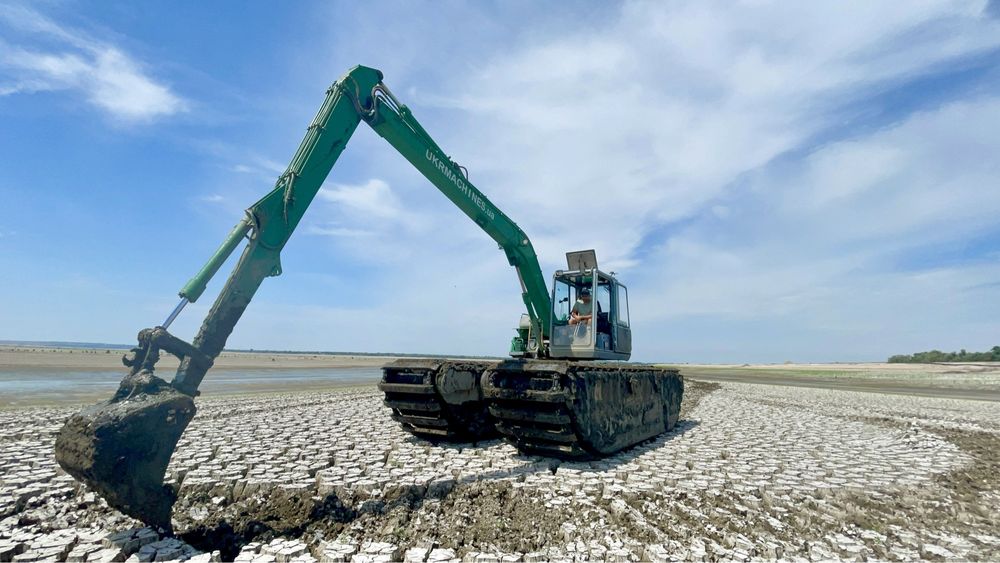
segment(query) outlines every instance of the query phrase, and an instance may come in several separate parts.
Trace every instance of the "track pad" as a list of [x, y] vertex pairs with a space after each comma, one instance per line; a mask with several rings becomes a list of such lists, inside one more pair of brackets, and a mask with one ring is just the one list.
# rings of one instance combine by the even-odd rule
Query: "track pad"
[[69, 418], [57, 436], [55, 447], [55, 458], [63, 469], [98, 493], [113, 507], [152, 526], [172, 532], [170, 517], [177, 491], [162, 483], [169, 460], [180, 437], [195, 414], [196, 409], [192, 398], [166, 385], [149, 384], [152, 377], [158, 383], [163, 382], [145, 371], [145, 386], [131, 388], [134, 392], [124, 397], [125, 382], [114, 399], [85, 409]]

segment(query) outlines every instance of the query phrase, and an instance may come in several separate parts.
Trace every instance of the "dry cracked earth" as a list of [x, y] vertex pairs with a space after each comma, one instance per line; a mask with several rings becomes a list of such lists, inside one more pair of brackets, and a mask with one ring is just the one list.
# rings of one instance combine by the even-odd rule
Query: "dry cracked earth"
[[688, 381], [681, 421], [675, 431], [605, 460], [567, 464], [521, 454], [500, 440], [477, 444], [435, 445], [408, 435], [392, 423], [374, 388], [294, 395], [204, 399], [167, 472], [180, 491], [174, 515], [177, 538], [166, 538], [117, 513], [57, 469], [52, 454], [54, 436], [70, 409], [40, 408], [0, 412], [0, 561], [68, 560], [73, 561], [229, 560], [266, 562], [347, 561], [627, 561], [788, 559], [993, 560], [1000, 558], [1000, 403], [728, 383], [720, 385]]

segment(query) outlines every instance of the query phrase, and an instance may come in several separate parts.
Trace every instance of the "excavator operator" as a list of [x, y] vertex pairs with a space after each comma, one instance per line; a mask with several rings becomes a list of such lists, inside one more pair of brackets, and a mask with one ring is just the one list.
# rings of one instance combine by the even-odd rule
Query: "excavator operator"
[[[579, 292], [579, 297], [571, 311], [569, 325], [589, 324], [593, 316], [594, 303], [589, 288], [582, 288]], [[599, 335], [605, 335], [606, 340], [604, 344], [598, 344], [603, 349], [610, 349], [612, 335], [609, 321], [607, 317], [603, 312], [599, 300], [597, 303], [597, 322], [596, 330]]]
[[[590, 290], [587, 287], [580, 290], [578, 299], [572, 308], [569, 323], [571, 325], [582, 323], [589, 323], [593, 315], [593, 304]], [[601, 310], [599, 304], [597, 309]]]

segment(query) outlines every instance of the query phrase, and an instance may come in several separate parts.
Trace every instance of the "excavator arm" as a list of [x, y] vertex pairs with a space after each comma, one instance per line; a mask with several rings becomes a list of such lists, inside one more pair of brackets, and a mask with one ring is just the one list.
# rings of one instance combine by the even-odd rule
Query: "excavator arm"
[[[382, 72], [358, 65], [333, 84], [286, 171], [278, 179], [275, 188], [252, 206], [208, 262], [180, 291], [181, 301], [161, 326], [139, 332], [139, 345], [123, 360], [130, 370], [113, 398], [70, 417], [56, 439], [56, 459], [67, 472], [100, 492], [112, 507], [170, 531], [170, 513], [177, 492], [162, 483], [172, 451], [195, 412], [193, 397], [264, 278], [281, 274], [280, 253], [361, 121], [366, 122], [499, 244], [517, 273], [540, 355], [549, 334], [550, 297], [534, 250], [526, 234], [470, 182], [466, 173], [444, 153], [414, 118], [408, 108], [397, 101], [382, 82]], [[245, 239], [245, 249], [190, 345], [166, 332], [186, 304], [197, 301], [221, 266]], [[179, 356], [181, 363], [173, 380], [168, 383], [152, 374], [161, 350]]]
[[[518, 274], [523, 298], [535, 334], [546, 340], [549, 334], [550, 297], [535, 253], [527, 234], [470, 182], [464, 170], [449, 158], [417, 121], [407, 107], [399, 103], [382, 82], [382, 72], [358, 65], [331, 86], [321, 107], [287, 170], [279, 178], [274, 189], [247, 210], [247, 216], [239, 222], [212, 258], [180, 291], [181, 303], [163, 326], [167, 328], [183, 306], [198, 299], [209, 281], [244, 238], [249, 238], [249, 243], [192, 344], [206, 356], [217, 356], [263, 279], [281, 273], [280, 252], [296, 227], [360, 122], [364, 121], [401, 154], [452, 202], [497, 242]], [[206, 371], [188, 361], [179, 369], [174, 385], [179, 389], [191, 395], [197, 388]]]

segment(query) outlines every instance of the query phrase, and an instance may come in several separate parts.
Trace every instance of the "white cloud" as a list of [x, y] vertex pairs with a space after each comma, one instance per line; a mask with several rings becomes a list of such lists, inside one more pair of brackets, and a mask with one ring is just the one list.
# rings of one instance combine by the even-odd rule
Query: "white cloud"
[[378, 233], [370, 230], [356, 229], [338, 226], [335, 222], [324, 225], [312, 224], [307, 227], [306, 232], [309, 234], [325, 236], [353, 238], [368, 237], [374, 236]]
[[[887, 84], [927, 72], [954, 57], [979, 53], [1000, 45], [1000, 25], [981, 16], [982, 2], [922, 3], [908, 6], [862, 2], [849, 6], [710, 3], [627, 3], [619, 19], [601, 31], [546, 38], [495, 57], [437, 103], [464, 118], [447, 133], [442, 146], [463, 146], [467, 165], [514, 216], [541, 235], [536, 242], [543, 254], [559, 256], [564, 248], [595, 245], [605, 259], [627, 259], [651, 231], [664, 223], [699, 214], [730, 189], [732, 183], [843, 120], [844, 106]], [[566, 228], [569, 216], [587, 210], [601, 214], [586, 230]]]
[[372, 179], [361, 185], [334, 184], [330, 187], [321, 188], [317, 196], [331, 203], [339, 204], [346, 207], [349, 213], [361, 213], [368, 217], [391, 219], [400, 217], [402, 213], [400, 202], [386, 182], [380, 179]]
[[[868, 111], [867, 99], [964, 58], [978, 56], [1000, 46], [1000, 25], [983, 14], [984, 2], [925, 2], [903, 5], [888, 3], [819, 4], [698, 2], [625, 4], [617, 20], [578, 32], [525, 34], [515, 45], [481, 56], [480, 65], [407, 101], [441, 146], [469, 168], [474, 182], [531, 235], [546, 270], [561, 266], [563, 251], [596, 247], [602, 263], [622, 271], [635, 290], [638, 358], [652, 359], [674, 354], [690, 360], [697, 349], [706, 360], [720, 358], [729, 342], [738, 342], [734, 356], [758, 346], [760, 338], [816, 331], [812, 341], [789, 344], [814, 358], [837, 359], [839, 350], [820, 350], [826, 331], [849, 324], [861, 334], [900, 332], [918, 317], [901, 305], [923, 292], [957, 290], [966, 274], [960, 267], [950, 277], [921, 280], [903, 272], [896, 277], [879, 267], [894, 251], [972, 233], [1000, 211], [1000, 203], [975, 191], [997, 183], [999, 173], [989, 165], [997, 136], [990, 104], [958, 105], [910, 119], [905, 126], [874, 132], [808, 154], [809, 143]], [[698, 317], [715, 320], [717, 344], [700, 344], [672, 332], [678, 321]], [[852, 341], [850, 353], [870, 357], [905, 349], [899, 339], [874, 346]], [[786, 324], [754, 336], [740, 323], [777, 319]], [[409, 240], [409, 245], [448, 248], [435, 231]], [[806, 151], [806, 160], [792, 173], [777, 158]], [[436, 220], [450, 217], [448, 205], [425, 209]], [[970, 327], [981, 322], [970, 317], [954, 334], [971, 337]], [[404, 208], [419, 204], [416, 196], [400, 191]], [[665, 237], [666, 245], [650, 253], [649, 241]], [[881, 291], [885, 283], [899, 285], [899, 293]], [[969, 273], [970, 283], [989, 276]]]
[[[830, 246], [864, 241], [868, 248], [883, 249], [879, 242], [888, 242], [891, 249], [963, 237], [996, 225], [995, 211], [1000, 210], [1000, 191], [990, 188], [996, 185], [1000, 171], [992, 158], [1000, 149], [1000, 97], [951, 103], [936, 110], [913, 114], [903, 123], [860, 139], [832, 144], [824, 147], [784, 173], [778, 171], [765, 189], [779, 202], [773, 218], [795, 218], [798, 227], [813, 232]], [[852, 224], [850, 229], [837, 228], [848, 222]]]
[[[0, 67], [6, 76], [0, 79], [0, 95], [63, 90], [82, 94], [88, 102], [118, 120], [125, 122], [144, 122], [186, 111], [187, 103], [167, 86], [150, 76], [143, 65], [118, 47], [103, 41], [92, 39], [80, 32], [66, 28], [26, 7], [7, 5], [0, 12], [0, 21], [10, 29], [23, 34], [27, 32], [27, 39], [17, 46], [0, 40]], [[43, 48], [42, 43], [51, 43]]]
[[[745, 352], [770, 348], [764, 358], [779, 360], [775, 335], [814, 334], [814, 340], [799, 343], [782, 353], [808, 359], [879, 359], [896, 352], [933, 348], [989, 347], [1000, 329], [1000, 262], [963, 250], [968, 241], [996, 232], [1000, 207], [1000, 171], [992, 158], [1000, 149], [1000, 97], [953, 103], [932, 111], [914, 114], [898, 125], [861, 138], [829, 144], [801, 160], [762, 171], [748, 192], [733, 197], [731, 217], [702, 218], [675, 234], [645, 262], [653, 269], [642, 276], [632, 297], [643, 312], [636, 325], [652, 334], [663, 333], [664, 326], [686, 326], [701, 320], [716, 325], [717, 352], [733, 344]], [[672, 335], [668, 348], [677, 353], [706, 335]], [[942, 249], [952, 257], [943, 265], [924, 255]], [[746, 322], [775, 329], [746, 332]], [[728, 358], [745, 362], [753, 357], [729, 353]]]
[[[256, 156], [249, 160], [233, 165], [232, 170], [239, 173], [250, 174], [256, 175], [273, 181], [285, 171], [286, 166], [282, 165], [277, 162], [267, 158]], [[227, 158], [246, 158], [245, 150], [218, 149], [210, 152], [215, 153]], [[238, 156], [227, 153], [238, 152]]]
[[398, 256], [400, 240], [426, 231], [427, 223], [420, 215], [405, 208], [400, 198], [385, 180], [373, 178], [359, 184], [346, 184], [329, 181], [319, 190], [316, 198], [320, 205], [314, 204], [308, 216], [306, 233], [343, 239], [367, 238], [365, 247], [348, 246], [341, 248], [373, 262], [392, 260], [393, 256]]
[[[1000, 205], [982, 186], [997, 186], [995, 103], [983, 98], [907, 117], [882, 130], [846, 130], [853, 138], [817, 145], [818, 140], [845, 135], [844, 123], [866, 121], [877, 95], [1000, 48], [1000, 25], [984, 15], [982, 1], [920, 3], [830, 3], [630, 2], [610, 17], [581, 25], [517, 24], [518, 32], [507, 34], [502, 21], [452, 34], [411, 34], [411, 15], [420, 29], [441, 25], [401, 9], [395, 28], [371, 14], [380, 31], [399, 40], [365, 47], [365, 59], [386, 65], [386, 80], [448, 154], [469, 168], [472, 181], [531, 235], [546, 274], [561, 266], [565, 250], [595, 247], [604, 266], [619, 270], [630, 285], [637, 360], [875, 359], [924, 346], [975, 348], [979, 338], [999, 332], [997, 269], [980, 263], [903, 269], [897, 263], [923, 245], [947, 245], [985, 231]], [[285, 309], [265, 301], [254, 331], [263, 340], [270, 319], [288, 324], [281, 337], [315, 347], [342, 347], [316, 340], [316, 326], [357, 326], [357, 348], [500, 354], [521, 309], [516, 279], [496, 245], [378, 138], [361, 128], [307, 217], [306, 231], [330, 236], [334, 256], [371, 261], [359, 285], [378, 287], [371, 306]], [[338, 46], [359, 44], [358, 37], [346, 32], [334, 38]], [[315, 47], [311, 42], [301, 59], [316, 66]], [[399, 286], [419, 288], [415, 298], [395, 290]]]

